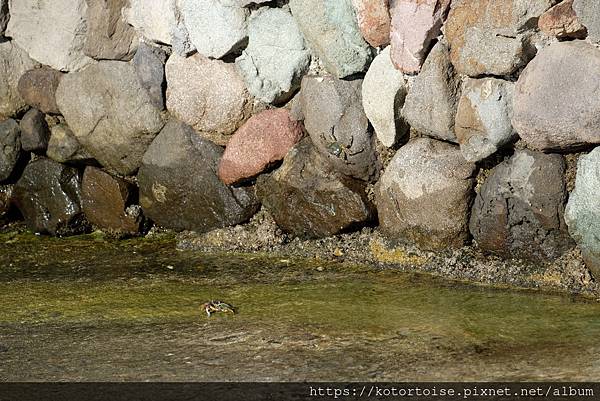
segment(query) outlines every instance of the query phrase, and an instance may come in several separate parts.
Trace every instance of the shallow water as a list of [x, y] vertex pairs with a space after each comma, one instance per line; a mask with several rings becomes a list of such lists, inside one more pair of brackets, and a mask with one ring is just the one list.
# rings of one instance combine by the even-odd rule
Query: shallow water
[[[63, 239], [45, 238], [24, 234], [1, 234], [0, 247], [0, 380], [363, 380], [598, 380], [600, 376], [600, 304], [591, 301], [531, 292], [500, 291], [447, 282], [427, 276], [316, 260], [289, 260], [260, 255], [213, 255], [176, 251], [173, 239], [112, 241], [96, 236]], [[237, 306], [238, 314], [205, 316], [199, 308], [203, 301], [217, 298]]]

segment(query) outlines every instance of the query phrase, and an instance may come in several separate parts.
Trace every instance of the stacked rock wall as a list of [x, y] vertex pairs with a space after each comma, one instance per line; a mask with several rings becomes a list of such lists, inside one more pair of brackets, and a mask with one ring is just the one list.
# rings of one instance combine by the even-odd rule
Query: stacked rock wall
[[[553, 260], [578, 245], [590, 270], [600, 274], [600, 152], [600, 83], [600, 7], [590, 0], [169, 0], [1, 0], [0, 5], [0, 143], [1, 216], [6, 218], [15, 206], [33, 231], [58, 235], [77, 234], [93, 227], [128, 235], [141, 233], [151, 222], [167, 228], [202, 232], [247, 222], [262, 205], [285, 232], [297, 237], [320, 238], [375, 225], [391, 239], [432, 250], [473, 245], [494, 254], [540, 261]], [[582, 154], [573, 186], [565, 159]]]

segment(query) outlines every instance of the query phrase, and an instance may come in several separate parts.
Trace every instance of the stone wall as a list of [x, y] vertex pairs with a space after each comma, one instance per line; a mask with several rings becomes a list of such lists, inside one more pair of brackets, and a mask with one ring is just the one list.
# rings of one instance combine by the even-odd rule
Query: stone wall
[[55, 235], [77, 234], [95, 228], [128, 235], [143, 233], [152, 223], [166, 228], [203, 232], [247, 222], [262, 206], [285, 233], [302, 238], [320, 238], [375, 225], [390, 239], [433, 250], [475, 245], [488, 253], [537, 261], [551, 261], [579, 246], [590, 271], [600, 273], [600, 150], [593, 148], [600, 144], [600, 8], [594, 0], [169, 0], [0, 0], [0, 181], [0, 213], [6, 221], [15, 206], [33, 231]]

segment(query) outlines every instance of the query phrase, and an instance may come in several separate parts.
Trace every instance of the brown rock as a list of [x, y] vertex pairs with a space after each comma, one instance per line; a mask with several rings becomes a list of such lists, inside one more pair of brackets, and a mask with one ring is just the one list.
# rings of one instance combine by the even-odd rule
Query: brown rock
[[63, 75], [63, 73], [48, 67], [42, 67], [42, 68], [30, 70], [22, 75], [18, 83], [18, 90], [20, 95], [29, 106], [36, 108], [45, 113], [59, 114], [60, 112], [56, 102], [55, 95], [57, 88]]
[[291, 120], [289, 111], [285, 109], [274, 109], [264, 111], [248, 120], [231, 138], [220, 161], [218, 173], [220, 179], [226, 184], [233, 184], [260, 174], [271, 164], [282, 159], [293, 146], [299, 141], [303, 134], [303, 128], [299, 122]]
[[376, 47], [386, 46], [390, 41], [390, 28], [391, 20], [389, 10], [389, 0], [353, 0], [353, 4], [357, 17], [359, 28], [364, 38], [371, 46]]
[[541, 31], [550, 36], [554, 36], [558, 38], [585, 38], [587, 34], [587, 29], [582, 25], [573, 9], [573, 0], [565, 0], [544, 13], [540, 18], [538, 22], [538, 26]]
[[33, 152], [44, 152], [47, 148], [50, 135], [50, 131], [45, 118], [45, 115], [38, 110], [34, 108], [31, 109], [25, 114], [20, 122], [21, 136], [21, 146], [24, 151]]
[[86, 167], [83, 177], [81, 201], [83, 210], [89, 222], [98, 227], [120, 234], [135, 234], [139, 232], [143, 218], [139, 207], [130, 207], [135, 201], [137, 189], [134, 185], [122, 179], [114, 177], [98, 168], [92, 167]]
[[84, 53], [88, 56], [97, 59], [130, 60], [133, 56], [137, 47], [137, 40], [135, 31], [133, 27], [126, 23], [122, 17], [122, 10], [128, 1], [126, 0], [86, 0], [88, 8], [86, 16], [88, 25], [87, 30], [87, 35], [84, 47]]

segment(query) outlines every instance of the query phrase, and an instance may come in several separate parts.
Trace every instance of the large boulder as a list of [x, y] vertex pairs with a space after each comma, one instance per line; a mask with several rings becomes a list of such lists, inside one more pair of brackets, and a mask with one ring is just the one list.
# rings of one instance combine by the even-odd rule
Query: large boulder
[[372, 52], [369, 46], [364, 40], [358, 27], [351, 0], [290, 0], [289, 4], [293, 15], [313, 51], [323, 62], [328, 71], [339, 78], [343, 78], [366, 70], [372, 58]]
[[452, 62], [458, 72], [474, 77], [485, 75], [506, 76], [515, 74], [532, 56], [532, 52], [528, 51], [530, 44], [530, 32], [537, 27], [538, 18], [559, 0], [508, 0], [504, 1], [484, 0], [454, 0], [445, 27], [445, 34], [450, 46]]
[[88, 29], [84, 47], [84, 52], [87, 56], [97, 59], [130, 60], [133, 56], [137, 47], [137, 35], [133, 27], [125, 22], [122, 16], [122, 11], [129, 0], [86, 0], [87, 6], [86, 20]]
[[34, 59], [41, 63], [62, 71], [72, 71], [77, 70], [91, 63], [92, 59], [85, 55], [83, 50], [87, 33], [87, 26], [86, 17], [87, 7], [86, 0], [47, 0], [43, 1], [35, 0], [10, 0], [9, 4], [10, 12], [10, 18], [6, 33], [10, 37]]
[[598, 88], [600, 77], [600, 50], [590, 44], [580, 41], [555, 43], [541, 50], [521, 74], [515, 88], [514, 103], [513, 125], [521, 137], [529, 147], [538, 150], [568, 150], [591, 144], [600, 144], [600, 98]]
[[22, 150], [20, 137], [21, 135], [19, 124], [13, 119], [10, 119], [0, 122], [0, 149], [3, 149], [0, 153], [0, 182], [7, 180], [13, 173], [21, 155]]
[[11, 41], [0, 42], [0, 120], [15, 116], [18, 113], [22, 111], [27, 107], [27, 103], [20, 94], [18, 89], [20, 77], [27, 71], [37, 66], [37, 63], [30, 58], [23, 50]]
[[227, 186], [219, 180], [216, 173], [223, 149], [213, 143], [197, 135], [191, 127], [178, 122], [169, 122], [156, 138], [144, 156], [142, 165], [137, 176], [140, 189], [140, 201], [144, 214], [159, 225], [177, 230], [190, 230], [205, 232], [213, 229], [238, 224], [246, 221], [259, 209], [253, 188], [240, 187], [236, 188]]
[[291, 120], [289, 111], [285, 109], [274, 109], [264, 111], [250, 118], [231, 138], [219, 163], [218, 176], [226, 184], [233, 184], [256, 176], [274, 163], [283, 159], [290, 149], [302, 138], [303, 128], [301, 123]]
[[22, 75], [18, 81], [18, 91], [23, 100], [30, 106], [39, 110], [44, 113], [59, 114], [60, 112], [56, 103], [56, 98], [55, 94], [61, 79], [64, 74], [46, 66], [27, 71]]
[[305, 76], [302, 81], [301, 102], [305, 128], [321, 155], [340, 173], [364, 180], [375, 178], [379, 169], [379, 165], [375, 151], [374, 135], [370, 129], [367, 117], [363, 109], [361, 92], [362, 80], [345, 81], [337, 79], [331, 76]]
[[[556, 37], [560, 39], [570, 39], [577, 38], [581, 39], [587, 37], [587, 29], [582, 25], [573, 8], [573, 0], [565, 0], [554, 6], [539, 17], [538, 26], [541, 31], [547, 35]], [[590, 2], [591, 3], [598, 4], [595, 2]]]
[[81, 195], [81, 205], [87, 219], [93, 225], [117, 235], [133, 235], [139, 233], [144, 219], [139, 206], [134, 204], [137, 199], [137, 189], [135, 185], [120, 178], [114, 177], [98, 168], [92, 167], [87, 167], [83, 175]]
[[364, 79], [362, 87], [362, 100], [365, 113], [371, 123], [380, 142], [385, 146], [390, 147], [397, 143], [401, 138], [408, 134], [408, 126], [404, 121], [401, 114], [407, 92], [407, 87], [405, 78], [401, 72], [395, 69], [390, 58], [390, 47], [388, 46], [376, 57], [370, 66]]
[[185, 25], [181, 14], [177, 6], [177, 0], [163, 0], [159, 1], [151, 0], [129, 0], [129, 4], [122, 12], [124, 18], [131, 25], [144, 37], [153, 42], [160, 44], [171, 45], [177, 54], [186, 55], [195, 50], [189, 39], [189, 34]]
[[442, 25], [450, 4], [451, 0], [391, 0], [390, 4], [391, 22], [391, 32], [390, 36], [391, 48], [391, 57], [395, 67], [404, 73], [418, 73], [434, 39], [440, 34]]
[[165, 65], [168, 55], [162, 48], [141, 42], [133, 59], [133, 64], [140, 83], [148, 93], [154, 105], [162, 111], [165, 107]]
[[191, 126], [202, 136], [222, 145], [226, 144], [231, 134], [249, 118], [253, 109], [253, 101], [247, 90], [244, 82], [234, 65], [218, 60], [211, 60], [199, 54], [186, 58], [173, 54], [166, 63], [167, 95], [167, 109], [180, 120]]
[[565, 184], [565, 163], [562, 156], [554, 154], [545, 154], [528, 150], [518, 151], [508, 160], [495, 167], [481, 188], [473, 206], [470, 228], [472, 234], [480, 248], [507, 257], [519, 257], [531, 260], [552, 260], [558, 257], [573, 246], [563, 216], [567, 195]]
[[594, 274], [597, 281], [600, 277], [600, 202], [597, 201], [600, 197], [600, 146], [587, 155], [581, 156], [578, 162], [575, 189], [571, 192], [565, 212], [565, 219], [570, 234], [580, 247], [587, 266]]
[[81, 208], [81, 179], [77, 169], [43, 158], [35, 160], [28, 164], [19, 180], [14, 187], [13, 197], [14, 201], [24, 218], [29, 228], [36, 233], [46, 233], [59, 236], [84, 233], [88, 227]]
[[34, 152], [43, 153], [47, 149], [50, 132], [47, 122], [43, 113], [36, 109], [30, 109], [23, 117], [20, 122], [21, 138], [21, 145], [23, 150], [29, 152]]
[[432, 137], [453, 142], [457, 141], [454, 129], [457, 105], [460, 94], [460, 79], [455, 73], [450, 61], [447, 46], [442, 42], [438, 42], [430, 53], [422, 68], [421, 72], [415, 79], [406, 97], [402, 114], [406, 121], [417, 131]]
[[505, 145], [516, 139], [517, 135], [511, 123], [512, 113], [512, 103], [514, 88], [514, 83], [494, 78], [475, 79], [467, 78], [463, 85], [462, 94], [458, 104], [455, 128], [456, 134], [462, 153], [466, 160], [476, 162], [486, 158]]
[[352, 0], [360, 30], [365, 40], [373, 47], [380, 47], [388, 45], [390, 41], [390, 32], [391, 20], [389, 8], [389, 0]]
[[475, 164], [465, 161], [457, 146], [428, 138], [417, 138], [409, 142], [398, 150], [379, 181], [376, 191], [376, 199], [381, 229], [390, 238], [404, 242], [414, 243], [425, 249], [459, 248], [465, 244], [469, 238], [468, 221], [469, 209], [473, 195]]
[[587, 28], [588, 38], [596, 43], [600, 43], [600, 3], [595, 0], [574, 0], [573, 7], [579, 21]]
[[340, 176], [332, 171], [313, 147], [307, 138], [291, 150], [285, 158], [282, 166], [272, 174], [260, 177], [257, 186], [257, 193], [263, 205], [273, 217], [280, 228], [286, 232], [301, 238], [323, 238], [356, 229], [372, 220], [375, 215], [375, 209], [367, 198], [365, 183], [352, 178]]
[[308, 69], [311, 57], [305, 45], [304, 39], [292, 15], [284, 9], [262, 8], [255, 12], [250, 19], [248, 26], [249, 43], [240, 57], [236, 59], [236, 64], [246, 82], [250, 93], [258, 99], [266, 103], [279, 103], [287, 101], [295, 90], [299, 89], [301, 77]]
[[118, 61], [102, 61], [80, 72], [68, 74], [62, 78], [56, 93], [57, 103], [69, 126], [73, 131], [79, 141], [93, 157], [106, 167], [124, 175], [133, 174], [139, 167], [144, 153], [156, 135], [164, 125], [160, 111], [154, 104], [148, 93], [140, 84], [133, 65]]
[[179, 13], [183, 16], [190, 40], [199, 53], [209, 58], [221, 58], [241, 48], [247, 36], [247, 19], [249, 12], [246, 8], [242, 7], [237, 0], [178, 0]]

